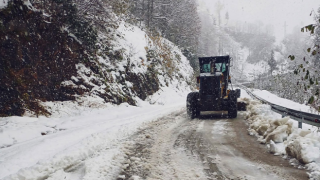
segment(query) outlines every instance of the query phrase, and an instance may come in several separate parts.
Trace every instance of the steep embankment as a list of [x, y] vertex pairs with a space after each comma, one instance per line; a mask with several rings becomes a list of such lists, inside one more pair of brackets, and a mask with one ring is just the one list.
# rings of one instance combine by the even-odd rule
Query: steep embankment
[[0, 77], [0, 95], [1, 99], [0, 104], [0, 116], [17, 115], [23, 115], [25, 108], [34, 111], [37, 113], [48, 113], [38, 105], [37, 100], [69, 100], [74, 99], [70, 94], [83, 94], [83, 92], [69, 89], [60, 85], [63, 80], [68, 79], [77, 72], [74, 65], [79, 62], [85, 57], [84, 48], [79, 42], [75, 41], [69, 36], [67, 32], [61, 30], [57, 21], [47, 22], [45, 16], [40, 12], [36, 11], [22, 1], [10, 1], [8, 6], [0, 11]]
[[[136, 105], [137, 99], [145, 100], [163, 87], [168, 87], [184, 89], [190, 85], [190, 78], [192, 71], [188, 61], [174, 44], [154, 33], [146, 33], [137, 27], [123, 22], [115, 21], [111, 23], [106, 20], [102, 21], [97, 16], [89, 16], [100, 20], [100, 28], [88, 21], [88, 17], [79, 16], [76, 5], [69, 0], [62, 2], [54, 0], [49, 0], [45, 7], [38, 4], [23, 0], [12, 0], [0, 10], [0, 94], [0, 116], [32, 114], [39, 115], [50, 115], [55, 112], [51, 109], [49, 101], [68, 101], [72, 100], [90, 106], [108, 103], [119, 104], [127, 101], [130, 105]], [[103, 4], [99, 4], [100, 11], [105, 11]], [[117, 19], [116, 15], [109, 12], [113, 19]]]

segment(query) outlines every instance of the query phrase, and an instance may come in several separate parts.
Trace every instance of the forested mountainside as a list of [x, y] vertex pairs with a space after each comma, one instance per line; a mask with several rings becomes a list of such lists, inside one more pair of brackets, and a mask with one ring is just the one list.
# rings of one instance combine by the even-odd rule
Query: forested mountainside
[[269, 24], [265, 24], [261, 21], [251, 22], [244, 22], [238, 21], [231, 24], [224, 28], [226, 34], [230, 35], [235, 42], [241, 47], [237, 50], [238, 54], [233, 55], [237, 67], [235, 71], [240, 81], [245, 82], [251, 87], [270, 91], [285, 99], [289, 99], [302, 104], [307, 104], [320, 111], [319, 74], [319, 58], [320, 50], [319, 46], [320, 28], [320, 8], [316, 7], [317, 11], [312, 10], [310, 14], [306, 14], [306, 16], [312, 16], [314, 20], [311, 24], [302, 25], [304, 24], [296, 25], [292, 30], [285, 32], [284, 37], [276, 39], [274, 31], [274, 26]]
[[[106, 103], [118, 104], [126, 102], [132, 105], [136, 105], [136, 98], [144, 100], [165, 86], [183, 87], [191, 85], [191, 78], [193, 71], [189, 62], [183, 53], [192, 58], [197, 45], [196, 38], [189, 37], [187, 33], [193, 33], [186, 27], [191, 25], [187, 15], [197, 17], [195, 4], [188, 0], [184, 0], [190, 4], [174, 4], [166, 7], [172, 7], [182, 6], [191, 8], [176, 13], [174, 9], [166, 8], [156, 8], [156, 2], [148, 2], [148, 8], [141, 9], [142, 3], [136, 0], [134, 8], [130, 8], [128, 1], [78, 0], [12, 0], [3, 2], [0, 11], [0, 105], [0, 116], [22, 115], [27, 112], [32, 114], [50, 116], [50, 111], [42, 103], [48, 101], [60, 101], [77, 100], [84, 97], [99, 98]], [[152, 5], [160, 17], [152, 18], [141, 12], [149, 12]], [[163, 10], [164, 15], [170, 12], [170, 17], [161, 16]], [[164, 18], [172, 18], [168, 22]], [[181, 44], [178, 48], [174, 43]], [[195, 26], [193, 31], [198, 31]], [[183, 24], [188, 20], [189, 24]], [[178, 37], [178, 33], [184, 37]]]
[[[203, 56], [230, 55], [233, 59], [231, 73], [233, 82], [252, 81], [256, 88], [267, 89], [283, 97], [302, 103], [308, 103], [319, 109], [318, 75], [319, 59], [319, 10], [313, 13], [315, 23], [303, 27], [297, 26], [292, 33], [285, 34], [284, 38], [276, 40], [273, 26], [260, 21], [248, 22], [237, 20], [228, 13], [228, 8], [223, 2], [219, 1], [212, 3], [212, 7], [208, 7], [204, 0], [181, 0], [177, 1], [161, 0], [63, 0], [2, 0], [0, 6], [0, 116], [22, 115], [29, 114], [50, 116], [50, 111], [45, 102], [71, 101], [78, 102], [95, 102], [87, 104], [102, 103], [120, 104], [126, 102], [132, 105], [137, 105], [137, 99], [146, 100], [151, 95], [165, 87], [181, 87], [190, 86], [195, 80], [190, 76], [197, 75], [199, 68], [197, 58]], [[301, 28], [309, 33], [300, 33]]]

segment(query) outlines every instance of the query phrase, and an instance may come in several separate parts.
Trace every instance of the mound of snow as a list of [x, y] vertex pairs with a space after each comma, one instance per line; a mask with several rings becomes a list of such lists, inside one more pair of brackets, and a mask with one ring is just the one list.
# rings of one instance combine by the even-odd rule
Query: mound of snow
[[286, 153], [290, 156], [294, 157], [300, 161], [300, 162], [305, 164], [313, 162], [317, 159], [319, 158], [319, 138], [305, 137], [297, 136], [299, 137], [297, 137], [289, 142], [287, 142], [286, 149]]
[[285, 148], [283, 144], [284, 143], [275, 143], [271, 140], [270, 139], [269, 149], [270, 153], [275, 154], [273, 155], [278, 155], [285, 154]]
[[280, 115], [272, 111], [269, 105], [262, 104], [258, 101], [252, 100], [246, 100], [247, 104], [247, 112], [245, 112], [245, 118], [249, 124], [249, 128], [248, 131], [250, 135], [255, 135], [258, 137], [258, 141], [262, 143], [266, 143], [269, 149], [269, 152], [275, 155], [288, 155], [293, 158], [297, 159], [300, 163], [307, 164], [306, 167], [312, 171], [309, 175], [311, 179], [317, 179], [320, 173], [314, 171], [320, 169], [320, 139], [319, 135], [315, 132], [311, 132], [312, 126], [304, 124], [303, 127], [305, 129], [298, 129], [297, 122], [287, 117], [282, 118]]

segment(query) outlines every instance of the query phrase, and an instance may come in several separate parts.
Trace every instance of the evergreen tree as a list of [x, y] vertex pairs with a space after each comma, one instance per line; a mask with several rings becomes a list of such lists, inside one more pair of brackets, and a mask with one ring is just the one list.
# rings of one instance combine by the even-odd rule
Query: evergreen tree
[[271, 56], [269, 60], [268, 59], [268, 64], [270, 68], [269, 73], [270, 71], [271, 76], [272, 74], [272, 72], [277, 69], [277, 63], [274, 56], [274, 50], [271, 51]]
[[226, 12], [225, 17], [227, 24], [229, 20], [229, 14], [230, 13]]
[[315, 64], [319, 69], [320, 65], [320, 8], [318, 8], [318, 15], [316, 15], [315, 19], [317, 28], [315, 28], [313, 43], [314, 43], [314, 48], [312, 52], [313, 58], [313, 60]]

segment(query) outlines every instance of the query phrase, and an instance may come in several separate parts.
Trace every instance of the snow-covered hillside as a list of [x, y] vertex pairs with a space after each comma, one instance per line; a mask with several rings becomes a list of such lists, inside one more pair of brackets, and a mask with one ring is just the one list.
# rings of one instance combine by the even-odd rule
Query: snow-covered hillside
[[[57, 101], [51, 102], [42, 102], [42, 105], [52, 114], [51, 118], [39, 117], [40, 118], [30, 117], [15, 117], [1, 118], [2, 126], [2, 132], [0, 135], [2, 139], [0, 147], [7, 147], [48, 133], [57, 132], [66, 128], [56, 126], [63, 122], [63, 119], [54, 119], [57, 118], [62, 118], [80, 115], [89, 111], [97, 111], [94, 109], [101, 109], [113, 107], [112, 103], [116, 102], [117, 98], [123, 98], [130, 97], [138, 107], [144, 103], [160, 105], [176, 102], [174, 96], [185, 97], [187, 92], [191, 92], [190, 82], [193, 71], [189, 64], [188, 60], [184, 57], [179, 49], [166, 39], [160, 39], [160, 43], [169, 47], [172, 53], [173, 58], [172, 65], [173, 71], [169, 73], [168, 69], [164, 63], [165, 59], [158, 57], [162, 50], [153, 43], [146, 33], [137, 27], [122, 22], [117, 31], [121, 35], [114, 41], [116, 50], [121, 50], [123, 58], [116, 63], [112, 62], [109, 58], [104, 59], [100, 56], [99, 61], [101, 64], [101, 72], [109, 72], [104, 74], [107, 81], [102, 83], [95, 83], [104, 80], [99, 77], [83, 64], [77, 64], [78, 72], [79, 76], [75, 77], [68, 81], [62, 83], [66, 85], [86, 89], [82, 84], [74, 84], [80, 81], [93, 87], [91, 91], [77, 97], [75, 101], [67, 101], [61, 102]], [[110, 97], [116, 100], [106, 103], [107, 98], [102, 98], [100, 94], [109, 94]], [[152, 50], [156, 53], [153, 58], [148, 57], [146, 47]], [[157, 88], [149, 88], [149, 91], [145, 92], [143, 87], [136, 86], [148, 84]], [[9, 128], [14, 128], [16, 133], [12, 134], [7, 132]], [[30, 126], [30, 129], [22, 128]], [[122, 101], [126, 104], [126, 99]], [[88, 124], [92, 121], [88, 119]], [[152, 67], [153, 71], [149, 72]], [[151, 76], [154, 78], [147, 78]]]
[[[90, 106], [102, 106], [107, 103], [120, 104], [126, 102], [131, 105], [137, 105], [137, 99], [145, 100], [150, 96], [165, 87], [184, 88], [190, 85], [193, 72], [188, 60], [177, 46], [154, 31], [141, 29], [124, 21], [125, 18], [120, 18], [121, 14], [107, 8], [109, 2], [93, 4], [89, 5], [92, 1], [77, 1], [73, 4], [72, 0], [64, 1], [50, 1], [47, 6], [37, 1], [9, 1], [9, 5], [1, 9], [1, 41], [0, 52], [2, 57], [0, 66], [3, 78], [0, 79], [1, 87], [0, 116], [23, 115], [43, 115], [50, 116], [56, 112], [49, 108], [58, 101], [73, 101]], [[23, 23], [12, 23], [20, 20], [23, 16]], [[101, 10], [98, 18], [97, 9]], [[17, 57], [17, 53], [23, 53]], [[11, 17], [10, 13], [16, 15]], [[43, 32], [42, 28], [48, 30]], [[18, 34], [23, 31], [27, 33]], [[76, 11], [71, 11], [72, 7]]]
[[[28, 110], [24, 118], [15, 116], [0, 118], [0, 178], [13, 179], [29, 178], [33, 179], [42, 178], [59, 169], [64, 168], [90, 156], [95, 152], [115, 145], [115, 143], [135, 132], [141, 125], [149, 121], [155, 120], [159, 117], [180, 109], [185, 106], [186, 95], [191, 91], [191, 78], [193, 71], [188, 61], [176, 45], [161, 37], [151, 37], [145, 32], [139, 28], [122, 21], [114, 32], [114, 37], [111, 43], [113, 52], [119, 52], [117, 61], [104, 55], [103, 47], [98, 52], [98, 59], [96, 63], [100, 69], [98, 74], [84, 63], [76, 64], [78, 75], [62, 83], [63, 86], [71, 86], [78, 89], [83, 89], [85, 94], [76, 96], [75, 101], [48, 101], [40, 103], [51, 113], [50, 117], [41, 116], [37, 117], [33, 116]], [[101, 32], [99, 36], [102, 43], [107, 37]], [[107, 45], [101, 43], [100, 47]], [[113, 152], [117, 152], [116, 148]]]
[[[165, 87], [185, 89], [189, 87], [193, 71], [187, 59], [175, 45], [169, 41], [159, 36], [155, 37], [150, 36], [139, 28], [124, 22], [121, 22], [118, 29], [114, 33], [114, 40], [111, 41], [112, 51], [118, 56], [115, 60], [105, 55], [103, 48], [107, 46], [103, 42], [107, 37], [102, 33], [98, 34], [101, 41], [100, 46], [102, 47], [98, 52], [98, 64], [100, 75], [82, 63], [77, 64], [78, 76], [62, 83], [66, 86], [71, 86], [74, 88], [82, 88], [87, 92], [80, 98], [87, 97], [101, 98], [101, 101], [109, 102], [117, 104], [124, 102], [135, 105], [138, 99], [146, 100], [146, 98]], [[83, 86], [83, 83], [88, 86]]]
[[262, 61], [260, 61], [256, 63], [249, 63], [248, 64], [247, 59], [249, 55], [249, 49], [246, 47], [241, 48], [243, 49], [239, 49], [238, 54], [238, 58], [236, 62], [235, 61], [236, 65], [236, 79], [242, 81], [251, 81], [255, 79], [261, 74], [268, 72], [269, 68], [266, 62]]

